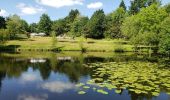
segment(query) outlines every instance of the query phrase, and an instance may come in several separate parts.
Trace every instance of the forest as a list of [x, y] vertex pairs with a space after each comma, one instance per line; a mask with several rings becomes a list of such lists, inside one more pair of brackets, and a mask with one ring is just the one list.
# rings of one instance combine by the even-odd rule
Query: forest
[[99, 40], [102, 39], [123, 39], [129, 41], [135, 47], [144, 46], [148, 46], [153, 49], [155, 53], [170, 54], [170, 4], [162, 5], [160, 0], [132, 0], [130, 6], [126, 6], [123, 0], [122, 0], [118, 8], [109, 14], [105, 14], [104, 10], [100, 9], [95, 11], [93, 15], [90, 18], [81, 14], [84, 12], [80, 12], [78, 9], [74, 9], [69, 12], [68, 16], [56, 20], [52, 20], [48, 14], [43, 13], [38, 23], [33, 23], [29, 24], [24, 20], [20, 18], [21, 17], [15, 14], [5, 17], [0, 16], [0, 44], [3, 45], [7, 41], [12, 40], [16, 40], [25, 34], [30, 39], [30, 33], [46, 33], [47, 36], [52, 36], [52, 33], [55, 33], [56, 36], [65, 35], [69, 36], [73, 38], [78, 37], [90, 38]]

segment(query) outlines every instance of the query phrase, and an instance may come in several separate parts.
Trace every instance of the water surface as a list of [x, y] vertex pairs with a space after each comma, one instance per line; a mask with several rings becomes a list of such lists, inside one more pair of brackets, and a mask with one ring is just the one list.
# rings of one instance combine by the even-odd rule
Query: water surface
[[78, 52], [51, 53], [35, 52], [25, 52], [23, 53], [1, 53], [0, 56], [0, 100], [170, 100], [170, 95], [167, 94], [167, 91], [161, 91], [160, 96], [144, 95], [137, 94], [127, 91], [129, 90], [123, 90], [120, 94], [116, 94], [114, 90], [106, 90], [109, 94], [105, 95], [94, 91], [91, 89], [86, 90], [86, 94], [82, 95], [78, 94], [79, 89], [75, 85], [79, 83], [85, 83], [89, 80], [93, 78], [94, 71], [90, 68], [83, 66], [88, 63], [105, 62], [117, 62], [121, 63], [133, 61], [143, 62], [147, 62], [163, 64], [163, 68], [166, 68], [166, 70], [170, 71], [169, 66], [169, 61], [170, 60], [154, 56], [146, 55], [126, 54], [104, 53], [90, 53], [82, 54]]

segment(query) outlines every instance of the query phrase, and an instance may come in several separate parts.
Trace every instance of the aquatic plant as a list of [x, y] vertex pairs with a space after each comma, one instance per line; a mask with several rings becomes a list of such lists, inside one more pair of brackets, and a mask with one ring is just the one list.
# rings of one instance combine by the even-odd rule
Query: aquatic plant
[[79, 87], [82, 87], [89, 86], [85, 89], [90, 89], [89, 87], [90, 87], [95, 91], [104, 94], [108, 94], [108, 92], [103, 90], [105, 89], [105, 88], [109, 90], [115, 90], [115, 93], [120, 93], [124, 91], [125, 89], [136, 94], [141, 95], [139, 94], [146, 95], [159, 96], [160, 92], [163, 91], [167, 93], [167, 94], [170, 93], [170, 70], [158, 66], [162, 66], [156, 63], [144, 62], [124, 62], [118, 63], [114, 62], [110, 62], [108, 63], [93, 63], [85, 65], [87, 67], [93, 70], [94, 73], [90, 76], [93, 77], [85, 84]]

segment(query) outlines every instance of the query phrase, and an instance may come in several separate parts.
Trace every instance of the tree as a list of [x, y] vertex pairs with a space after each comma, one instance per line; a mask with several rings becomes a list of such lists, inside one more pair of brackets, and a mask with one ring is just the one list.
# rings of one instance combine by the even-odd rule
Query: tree
[[29, 27], [28, 23], [24, 20], [22, 20], [24, 19], [20, 20], [21, 26], [21, 30], [26, 33], [27, 32], [29, 31]]
[[119, 8], [123, 8], [124, 10], [125, 12], [126, 10], [126, 6], [124, 2], [124, 0], [122, 0], [119, 6]]
[[77, 17], [78, 15], [79, 17], [80, 13], [76, 8], [75, 10], [71, 10], [69, 13], [69, 14], [65, 19], [70, 23], [74, 22], [74, 21]]
[[159, 47], [161, 48], [159, 48], [160, 52], [165, 53], [166, 53], [170, 54], [170, 16], [166, 18], [161, 24], [161, 35]]
[[35, 33], [33, 32], [37, 33], [38, 31], [38, 25], [36, 23], [32, 23], [31, 25], [30, 23], [29, 30], [31, 33]]
[[54, 21], [52, 26], [52, 30], [55, 31], [56, 35], [60, 35], [66, 33], [67, 32], [66, 21], [64, 19], [60, 19], [55, 21]]
[[103, 10], [98, 10], [95, 12], [94, 13], [90, 19], [85, 27], [85, 33], [86, 37], [92, 38], [99, 39], [104, 37], [104, 33], [106, 26], [105, 15]]
[[4, 28], [3, 29], [6, 27], [6, 21], [4, 17], [0, 16], [0, 29]]
[[65, 29], [66, 27], [66, 32], [69, 32], [71, 29], [71, 27], [76, 18], [80, 16], [80, 12], [76, 9], [74, 10], [72, 10], [70, 11], [68, 16], [66, 17], [65, 18], [66, 24]]
[[87, 18], [89, 17], [85, 17], [79, 16], [81, 17], [76, 18], [71, 27], [71, 33], [73, 37], [78, 36], [82, 36], [83, 34], [82, 35], [84, 27], [87, 23], [89, 19]]
[[0, 44], [2, 44], [9, 39], [9, 37], [8, 30], [6, 29], [0, 29]]
[[43, 32], [47, 34], [48, 36], [50, 34], [52, 25], [52, 22], [50, 18], [47, 14], [42, 14], [42, 17], [41, 15], [40, 20], [38, 24], [38, 28], [39, 32]]
[[129, 39], [135, 44], [140, 44], [153, 46], [158, 46], [159, 42], [160, 32], [160, 25], [162, 21], [163, 20], [168, 16], [167, 11], [166, 13], [165, 9], [161, 8], [156, 4], [154, 4], [146, 8], [144, 8], [136, 15], [134, 15], [125, 19], [121, 28], [122, 31], [127, 38], [131, 38]]
[[166, 5], [165, 4], [165, 8], [168, 14], [169, 13], [170, 15], [170, 4]]
[[125, 20], [126, 14], [126, 10], [125, 12], [124, 8], [121, 7], [117, 9], [117, 10], [110, 14], [106, 16], [106, 20], [107, 24], [105, 33], [105, 37], [110, 38], [121, 38], [123, 36], [121, 30], [121, 26], [123, 22], [124, 18]]
[[10, 16], [7, 20], [6, 24], [8, 24], [6, 26], [8, 30], [10, 37], [10, 39], [15, 39], [17, 34], [21, 34], [26, 32], [24, 30], [23, 32], [21, 20], [19, 16], [15, 15], [12, 16]]
[[129, 13], [133, 15], [138, 13], [141, 9], [149, 6], [153, 4], [160, 4], [160, 0], [131, 0], [131, 5], [129, 9]]

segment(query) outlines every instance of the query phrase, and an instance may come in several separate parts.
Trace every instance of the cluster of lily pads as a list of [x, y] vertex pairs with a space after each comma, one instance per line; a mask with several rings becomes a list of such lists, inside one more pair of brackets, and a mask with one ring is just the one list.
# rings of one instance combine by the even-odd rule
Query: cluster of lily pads
[[123, 92], [123, 90], [127, 90], [136, 94], [149, 95], [155, 96], [159, 96], [160, 92], [164, 92], [168, 94], [170, 94], [170, 69], [160, 68], [158, 64], [154, 63], [146, 62], [130, 62], [122, 63], [124, 62], [118, 63], [114, 62], [111, 62], [107, 63], [93, 63], [85, 65], [86, 67], [90, 68], [95, 72], [90, 76], [92, 77], [91, 80], [87, 81], [87, 83], [80, 83], [76, 85], [79, 89], [78, 95], [79, 94], [85, 94], [88, 89], [92, 89], [97, 92], [104, 94], [108, 94], [107, 90], [113, 90], [118, 94]]

